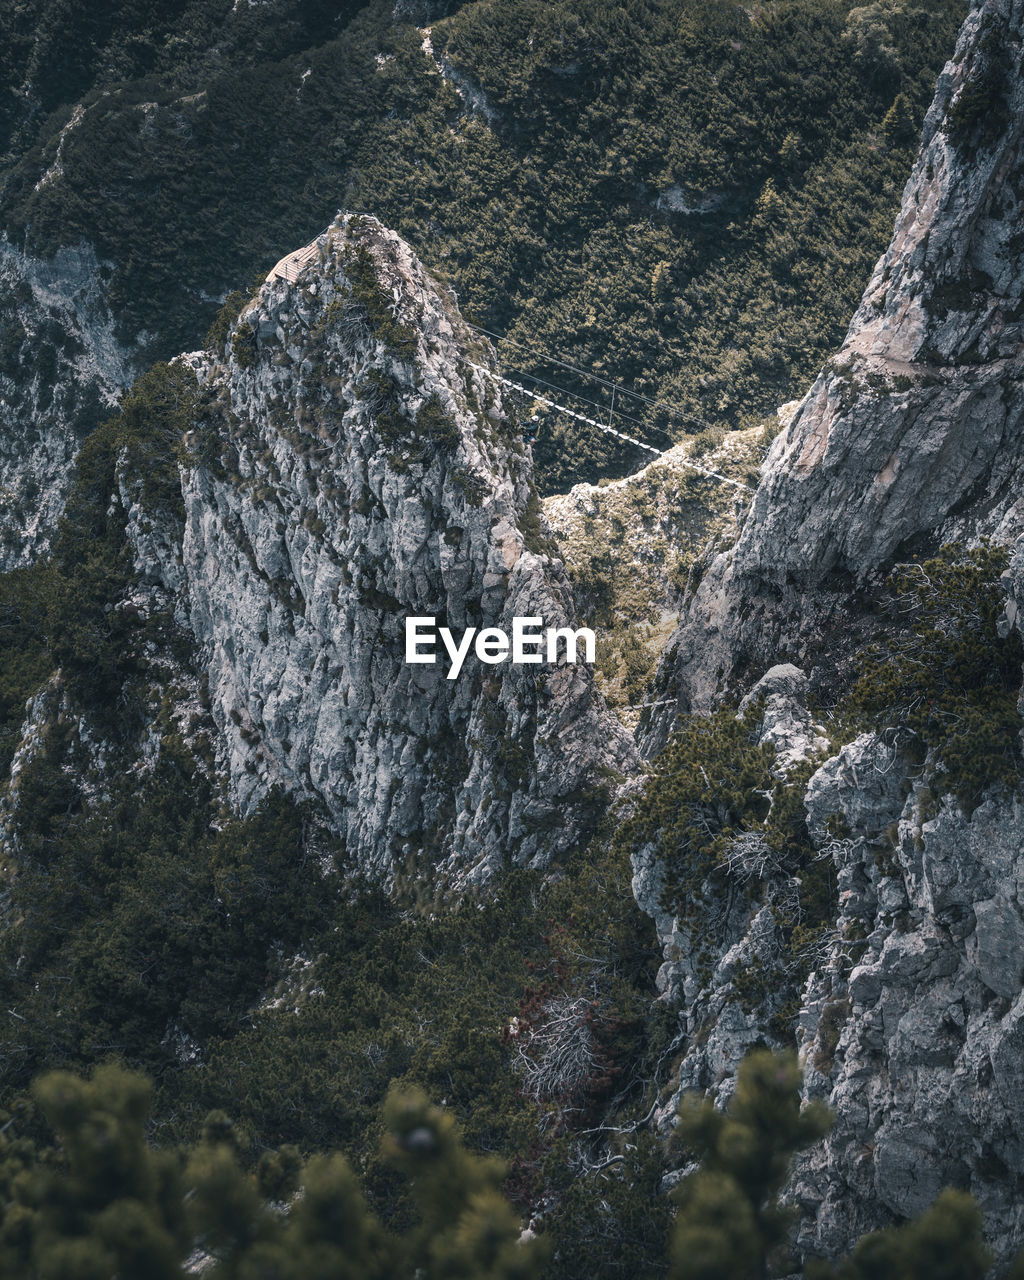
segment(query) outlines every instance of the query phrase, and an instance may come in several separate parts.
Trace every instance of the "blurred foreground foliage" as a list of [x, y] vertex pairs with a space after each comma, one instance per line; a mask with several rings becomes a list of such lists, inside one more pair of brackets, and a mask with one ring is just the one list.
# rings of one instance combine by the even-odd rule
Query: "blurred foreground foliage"
[[[501, 1192], [503, 1161], [469, 1152], [450, 1113], [430, 1105], [419, 1091], [392, 1090], [383, 1107], [381, 1157], [409, 1189], [410, 1217], [395, 1228], [374, 1214], [348, 1161], [338, 1153], [304, 1157], [290, 1144], [250, 1159], [245, 1137], [223, 1112], [210, 1112], [196, 1142], [157, 1150], [146, 1139], [153, 1091], [145, 1076], [103, 1065], [87, 1080], [63, 1071], [47, 1074], [5, 1114], [0, 1139], [0, 1265], [5, 1275], [33, 1280], [172, 1280], [200, 1271], [215, 1280], [383, 1280], [416, 1274], [424, 1280], [535, 1280], [560, 1274], [557, 1235], [522, 1230], [520, 1217]], [[809, 1280], [982, 1280], [991, 1260], [981, 1238], [981, 1214], [964, 1192], [946, 1191], [918, 1220], [866, 1236], [838, 1266], [811, 1258], [802, 1269], [787, 1247], [794, 1214], [778, 1202], [794, 1156], [826, 1134], [831, 1118], [821, 1103], [800, 1104], [800, 1071], [793, 1056], [754, 1052], [741, 1063], [733, 1096], [724, 1112], [695, 1095], [683, 1102], [678, 1138], [700, 1164], [672, 1194], [678, 1207], [666, 1260], [624, 1271], [631, 1275], [667, 1275], [670, 1280], [747, 1280], [757, 1276], [802, 1274]], [[623, 1274], [622, 1269], [602, 1267], [591, 1275]]]

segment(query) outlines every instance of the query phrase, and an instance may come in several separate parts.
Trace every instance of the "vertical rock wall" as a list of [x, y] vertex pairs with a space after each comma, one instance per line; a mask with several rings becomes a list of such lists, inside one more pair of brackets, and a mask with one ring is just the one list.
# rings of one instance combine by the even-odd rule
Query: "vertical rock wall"
[[988, 0], [973, 7], [938, 86], [890, 246], [879, 261], [842, 347], [813, 383], [789, 426], [777, 437], [763, 467], [762, 480], [735, 545], [711, 560], [667, 653], [660, 683], [678, 702], [654, 713], [642, 741], [647, 752], [661, 746], [677, 710], [707, 709], [720, 691], [787, 659], [826, 670], [855, 627], [856, 589], [916, 547], [986, 534], [1011, 542], [1024, 528], [1019, 478], [1024, 470], [1024, 268], [1020, 227], [1024, 221], [1024, 82], [1021, 71], [1024, 13], [1022, 0]]

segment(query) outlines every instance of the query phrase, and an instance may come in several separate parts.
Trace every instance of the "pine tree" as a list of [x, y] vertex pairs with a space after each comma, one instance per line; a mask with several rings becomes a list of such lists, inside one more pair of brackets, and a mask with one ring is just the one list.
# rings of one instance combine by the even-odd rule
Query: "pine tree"
[[918, 128], [915, 122], [910, 102], [905, 93], [899, 92], [882, 122], [882, 133], [890, 144], [901, 146], [914, 142], [917, 138]]
[[180, 1275], [179, 1258], [186, 1245], [180, 1168], [174, 1155], [155, 1151], [146, 1143], [144, 1126], [150, 1111], [152, 1088], [145, 1078], [113, 1066], [103, 1066], [86, 1082], [66, 1072], [52, 1073], [38, 1081], [32, 1092], [44, 1117], [61, 1135], [61, 1160], [38, 1164], [14, 1183], [15, 1203], [6, 1206], [0, 1231], [0, 1260], [4, 1274], [59, 1280], [103, 1280], [116, 1275], [121, 1280], [175, 1280]]
[[804, 1272], [808, 1280], [983, 1280], [993, 1259], [982, 1240], [982, 1215], [970, 1194], [947, 1188], [919, 1218], [899, 1227], [871, 1233], [859, 1241], [850, 1257], [841, 1261], [837, 1269], [816, 1261], [808, 1262]]
[[294, 1146], [264, 1155], [252, 1172], [243, 1163], [245, 1143], [224, 1112], [211, 1112], [192, 1154], [154, 1151], [145, 1138], [153, 1088], [143, 1075], [104, 1065], [87, 1081], [61, 1071], [41, 1078], [33, 1091], [43, 1117], [57, 1130], [59, 1149], [42, 1151], [29, 1139], [0, 1133], [0, 1274], [32, 1280], [182, 1280], [189, 1257], [203, 1257], [209, 1280], [387, 1280], [414, 1275], [430, 1280], [527, 1280], [538, 1276], [548, 1247], [543, 1240], [521, 1240], [521, 1222], [498, 1190], [507, 1170], [500, 1160], [477, 1157], [465, 1149], [453, 1118], [416, 1093], [393, 1092], [385, 1107], [385, 1156], [409, 1180], [420, 1221], [406, 1232], [391, 1231], [373, 1214], [347, 1161], [338, 1154], [316, 1155], [302, 1166]]
[[385, 1123], [388, 1133], [384, 1149], [393, 1163], [410, 1178], [412, 1195], [422, 1218], [419, 1227], [408, 1237], [409, 1274], [457, 1280], [530, 1280], [538, 1275], [547, 1246], [545, 1241], [519, 1242], [520, 1228], [516, 1214], [498, 1191], [506, 1169], [500, 1160], [477, 1157], [465, 1150], [458, 1138], [453, 1117], [428, 1104], [425, 1094], [392, 1092], [385, 1106]]
[[726, 1111], [720, 1111], [707, 1099], [692, 1095], [683, 1101], [680, 1117], [679, 1135], [701, 1168], [683, 1181], [676, 1192], [679, 1208], [672, 1241], [671, 1280], [736, 1280], [767, 1275], [769, 1258], [785, 1244], [792, 1214], [777, 1199], [788, 1174], [792, 1156], [823, 1136], [831, 1123], [828, 1109], [818, 1102], [800, 1106], [801, 1072], [794, 1054], [781, 1055], [755, 1051], [739, 1067], [735, 1091]]

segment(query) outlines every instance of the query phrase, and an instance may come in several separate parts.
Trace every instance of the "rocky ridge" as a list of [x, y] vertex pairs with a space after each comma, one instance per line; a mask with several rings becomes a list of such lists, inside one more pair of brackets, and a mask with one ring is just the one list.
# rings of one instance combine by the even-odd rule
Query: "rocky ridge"
[[0, 572], [28, 565], [47, 549], [65, 501], [76, 454], [81, 441], [103, 417], [115, 412], [120, 393], [131, 380], [135, 367], [133, 353], [116, 337], [114, 321], [107, 304], [103, 269], [90, 245], [62, 249], [48, 261], [23, 254], [5, 239], [0, 239]]
[[[1024, 1048], [1024, 808], [1019, 800], [990, 796], [968, 816], [950, 796], [936, 798], [923, 780], [909, 790], [891, 748], [874, 735], [862, 735], [825, 764], [812, 778], [806, 797], [812, 835], [836, 865], [841, 907], [834, 944], [805, 991], [800, 1033], [808, 1095], [826, 1098], [837, 1119], [824, 1143], [800, 1161], [791, 1194], [805, 1215], [801, 1236], [806, 1248], [830, 1255], [869, 1229], [922, 1212], [945, 1185], [969, 1189], [985, 1214], [989, 1242], [1000, 1259], [1012, 1257], [1024, 1237], [1024, 1213], [1013, 1190], [1024, 1169], [1021, 1140]], [[842, 839], [833, 834], [836, 813], [846, 821]]]
[[[741, 973], [756, 967], [775, 973], [781, 955], [773, 910], [795, 896], [797, 881], [776, 871], [769, 853], [753, 833], [745, 850], [738, 841], [734, 848], [742, 864], [726, 896], [701, 923], [702, 938], [713, 940], [714, 961], [709, 970], [695, 938], [694, 927], [679, 920], [662, 903], [665, 874], [653, 845], [644, 845], [633, 857], [633, 893], [640, 907], [653, 917], [665, 957], [655, 981], [662, 1000], [678, 1008], [686, 1046], [672, 1092], [661, 1100], [657, 1122], [666, 1128], [673, 1124], [682, 1094], [690, 1090], [711, 1090], [722, 1103], [731, 1095], [736, 1066], [748, 1050], [769, 1038], [781, 1046], [779, 1034], [766, 1033], [766, 1016], [778, 1008], [771, 1002], [747, 1008], [740, 994]], [[758, 745], [771, 745], [775, 754], [774, 772], [782, 780], [805, 760], [826, 754], [829, 739], [807, 710], [808, 681], [804, 673], [790, 664], [780, 664], [767, 672], [742, 701], [736, 713], [742, 718], [755, 705], [760, 708], [756, 738]], [[782, 973], [775, 976], [776, 995], [786, 998], [791, 984]], [[743, 891], [745, 882], [763, 880], [763, 893], [756, 899]]]
[[667, 640], [678, 622], [680, 602], [695, 555], [710, 539], [732, 541], [745, 491], [700, 473], [696, 468], [718, 473], [749, 486], [770, 439], [770, 428], [788, 420], [791, 406], [784, 406], [766, 427], [715, 435], [674, 445], [650, 465], [623, 479], [595, 484], [578, 483], [567, 493], [543, 498], [543, 509], [567, 565], [581, 613], [598, 627], [598, 676], [602, 694], [632, 732], [640, 719], [639, 703]]
[[362, 867], [381, 873], [402, 873], [426, 863], [460, 880], [485, 878], [505, 861], [538, 866], [579, 839], [599, 814], [601, 792], [636, 765], [633, 744], [604, 707], [586, 665], [484, 666], [472, 657], [458, 680], [446, 680], [446, 665], [405, 664], [405, 617], [434, 616], [458, 636], [465, 627], [511, 626], [512, 617], [542, 617], [546, 626], [570, 625], [575, 617], [571, 589], [541, 517], [526, 450], [493, 382], [468, 365], [492, 359], [402, 241], [371, 218], [345, 215], [305, 252], [281, 263], [233, 325], [222, 350], [183, 357], [197, 375], [202, 406], [182, 473], [184, 521], [180, 544], [155, 545], [138, 518], [131, 519], [142, 578], [173, 597], [200, 647], [232, 796], [244, 813], [276, 786], [320, 801]]
[[[1024, 274], [1017, 230], [1024, 215], [1022, 46], [1024, 6], [1010, 0], [990, 0], [971, 9], [926, 119], [920, 154], [906, 188], [891, 244], [878, 263], [842, 347], [812, 384], [787, 430], [779, 434], [764, 464], [760, 486], [735, 545], [711, 557], [663, 663], [661, 696], [677, 699], [654, 717], [643, 741], [648, 752], [661, 746], [677, 711], [707, 709], [723, 688], [757, 675], [784, 657], [809, 667], [814, 684], [826, 679], [832, 632], [850, 633], [856, 624], [857, 592], [896, 559], [928, 545], [989, 535], [1010, 542], [1024, 529], [1018, 478], [1024, 465], [1022, 362], [1024, 347]], [[987, 137], [994, 118], [1003, 122], [996, 136]]]

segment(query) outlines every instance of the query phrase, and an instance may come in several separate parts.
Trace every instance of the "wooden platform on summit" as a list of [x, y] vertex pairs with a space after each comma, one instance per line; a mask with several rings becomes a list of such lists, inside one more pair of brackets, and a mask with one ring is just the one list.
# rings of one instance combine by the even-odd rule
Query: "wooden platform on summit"
[[272, 269], [268, 275], [268, 279], [282, 279], [293, 284], [304, 267], [319, 257], [319, 236], [307, 245], [282, 258]]

